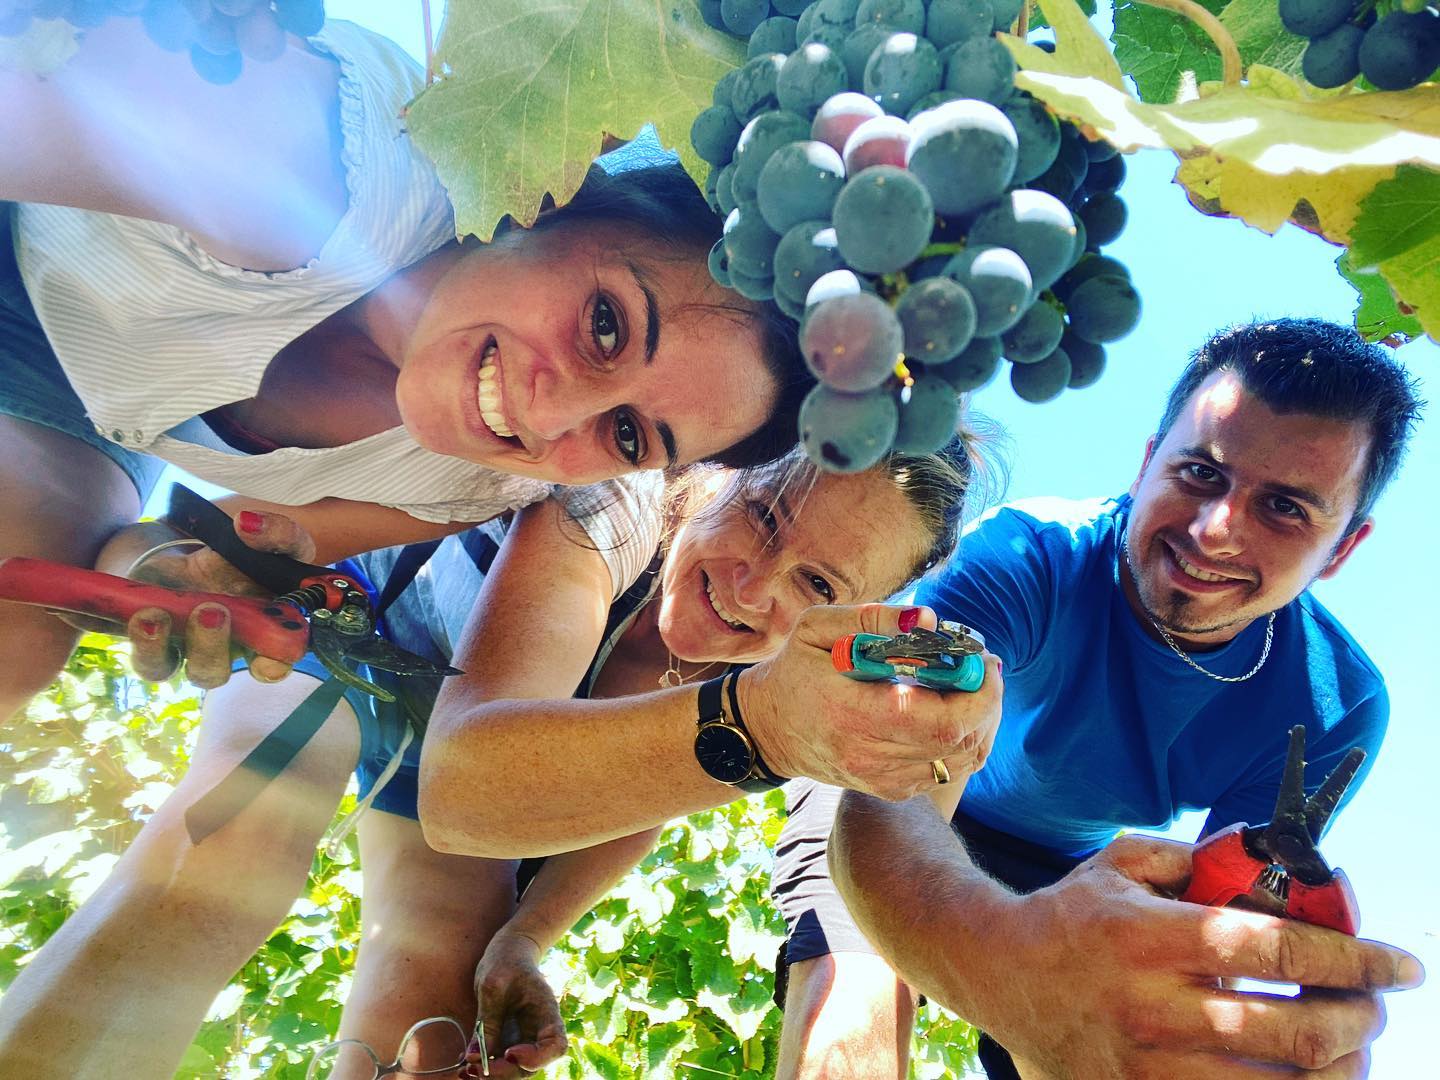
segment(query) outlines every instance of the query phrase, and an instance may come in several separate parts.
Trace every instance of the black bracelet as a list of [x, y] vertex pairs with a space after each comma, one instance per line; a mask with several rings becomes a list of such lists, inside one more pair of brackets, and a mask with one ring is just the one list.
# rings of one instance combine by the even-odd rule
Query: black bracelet
[[788, 777], [781, 776], [770, 769], [764, 760], [760, 748], [744, 723], [740, 710], [736, 686], [743, 667], [734, 667], [727, 675], [726, 690], [730, 704], [730, 715], [735, 725], [743, 731], [749, 739], [754, 751], [753, 769], [760, 775], [755, 779], [762, 779], [772, 786], [779, 787], [788, 781]]

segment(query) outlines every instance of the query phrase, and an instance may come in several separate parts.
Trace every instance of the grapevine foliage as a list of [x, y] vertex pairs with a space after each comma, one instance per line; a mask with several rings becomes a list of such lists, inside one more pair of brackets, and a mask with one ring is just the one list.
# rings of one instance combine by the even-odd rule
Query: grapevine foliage
[[[781, 797], [775, 793], [677, 821], [666, 830], [654, 852], [548, 955], [543, 967], [560, 997], [572, 1051], [545, 1073], [552, 1077], [662, 1080], [772, 1073], [781, 1018], [771, 1001], [774, 963], [784, 925], [767, 899], [769, 854], [782, 823]], [[87, 635], [59, 680], [6, 729], [0, 764], [0, 995], [37, 950], [96, 888], [154, 810], [183, 775], [199, 722], [199, 700], [181, 683], [150, 687], [128, 675], [127, 645]], [[218, 996], [176, 1076], [180, 1080], [303, 1080], [309, 1056], [337, 1030], [360, 937], [360, 873], [353, 832], [334, 857], [318, 850], [304, 893], [271, 937]], [[932, 1004], [921, 1010], [911, 1075], [926, 1078], [960, 1075], [974, 1059], [974, 1032]], [[345, 796], [340, 814], [354, 807], [354, 795]]]
[[[1220, 49], [1214, 41], [1206, 48], [1190, 35], [1166, 78], [1143, 66], [1127, 35], [1142, 34], [1162, 52], [1158, 30], [1136, 30], [1151, 24], [1172, 35], [1182, 16], [1161, 12], [1143, 19], [1117, 7], [1114, 59], [1106, 53], [1104, 40], [1070, 0], [1038, 0], [1057, 33], [1053, 56], [1012, 38], [1008, 42], [1022, 69], [1016, 81], [1061, 115], [1126, 150], [1148, 147], [1173, 150], [1182, 160], [1176, 177], [1202, 212], [1235, 216], [1270, 233], [1291, 221], [1347, 248], [1359, 237], [1385, 235], [1351, 252], [1340, 268], [1361, 294], [1356, 323], [1368, 337], [1407, 337], [1423, 332], [1440, 341], [1440, 241], [1427, 229], [1414, 230], [1392, 212], [1396, 204], [1440, 172], [1440, 93], [1431, 81], [1402, 90], [1376, 91], [1362, 78], [1339, 89], [1318, 89], [1303, 77], [1306, 40], [1286, 31], [1275, 0], [1234, 0], [1220, 8], [1219, 24], [1237, 50], [1237, 70], [1223, 82], [1213, 81]], [[1122, 71], [1135, 75], [1139, 98], [1132, 96], [1118, 79]], [[1384, 13], [1400, 7], [1383, 1], [1369, 10]]]
[[[1404, 165], [1440, 169], [1440, 107], [1433, 82], [1405, 91], [1374, 91], [1363, 77], [1342, 91], [1317, 89], [1302, 78], [1306, 40], [1285, 30], [1276, 0], [1199, 0], [1198, 6], [1216, 16], [1237, 48], [1244, 81], [1222, 88], [1223, 65], [1217, 45], [1187, 17], [1133, 0], [1117, 0], [1110, 40], [1093, 29], [1074, 0], [1045, 0], [1030, 5], [1029, 27], [1053, 27], [1060, 46], [1054, 56], [1009, 39], [1021, 69], [1016, 81], [1060, 116], [1126, 150], [1147, 147], [1173, 149], [1184, 162], [1178, 176], [1202, 212], [1234, 215], [1270, 232], [1292, 221], [1344, 246], [1368, 196]], [[630, 138], [649, 120], [656, 120], [664, 143], [678, 147], [693, 175], [703, 182], [707, 170], [685, 138], [689, 122], [711, 103], [708, 91], [725, 71], [747, 59], [736, 36], [703, 25], [693, 0], [654, 6], [645, 0], [610, 0], [605, 9], [633, 30], [635, 60], [602, 66], [606, 41], [594, 34], [581, 38], [557, 24], [550, 73], [523, 86], [520, 97], [531, 115], [549, 120], [513, 128], [525, 132], [509, 172], [496, 167], [506, 154], [490, 110], [477, 107], [481, 130], [435, 124], [442, 111], [418, 112], [453, 79], [469, 80], [514, 46], [531, 50], [544, 27], [519, 20], [520, 0], [452, 0], [449, 15], [469, 28], [442, 39], [442, 55], [451, 73], [417, 102], [410, 119], [456, 200], [461, 230], [487, 235], [502, 212], [530, 221], [547, 190], [561, 197], [573, 191], [598, 144], [597, 129]], [[1362, 293], [1357, 321], [1367, 336], [1430, 334], [1440, 340], [1440, 247], [1433, 239], [1416, 242], [1382, 262], [1358, 266], [1350, 259], [1344, 271]], [[584, 131], [563, 111], [574, 77], [604, 116]], [[1289, 157], [1264, 153], [1298, 133], [1302, 141]], [[1414, 0], [1380, 0], [1369, 9], [1380, 14], [1415, 4]], [[682, 64], [699, 77], [677, 95]], [[498, 14], [481, 27], [475, 12], [493, 10]], [[1138, 98], [1124, 91], [1126, 76], [1134, 80]], [[1223, 137], [1243, 128], [1247, 138]], [[690, 52], [681, 60], [677, 40]]]

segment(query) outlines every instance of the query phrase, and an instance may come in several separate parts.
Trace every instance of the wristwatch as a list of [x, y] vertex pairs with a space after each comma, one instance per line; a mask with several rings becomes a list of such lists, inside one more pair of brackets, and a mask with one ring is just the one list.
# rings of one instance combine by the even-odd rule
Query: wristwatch
[[[698, 727], [694, 744], [695, 757], [702, 768], [713, 779], [748, 792], [765, 792], [786, 782], [766, 766], [740, 717], [735, 685], [740, 673], [737, 669], [700, 685], [698, 703]], [[726, 710], [721, 696], [728, 678], [730, 710]]]

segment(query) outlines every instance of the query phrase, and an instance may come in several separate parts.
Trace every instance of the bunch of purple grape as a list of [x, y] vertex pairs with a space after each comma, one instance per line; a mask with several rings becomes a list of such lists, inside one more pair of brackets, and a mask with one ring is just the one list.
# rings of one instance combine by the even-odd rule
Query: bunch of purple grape
[[0, 0], [0, 36], [16, 36], [26, 31], [33, 20], [62, 19], [81, 30], [97, 26], [113, 16], [139, 16], [149, 37], [165, 50], [188, 51], [193, 67], [201, 77], [215, 84], [227, 84], [239, 78], [245, 59], [264, 62], [276, 59], [285, 51], [288, 32], [304, 38], [319, 32], [325, 21], [324, 0]]
[[1393, 3], [1370, 0], [1279, 0], [1279, 16], [1288, 31], [1309, 40], [1302, 61], [1302, 73], [1311, 84], [1324, 88], [1339, 87], [1361, 75], [1380, 90], [1406, 90], [1434, 77], [1440, 67], [1440, 10], [1432, 0], [1409, 0]]
[[1108, 144], [1091, 142], [1014, 85], [1015, 63], [995, 34], [1016, 19], [1024, 0], [777, 0], [772, 14], [770, 0], [701, 0], [701, 12], [712, 25], [749, 36], [748, 62], [723, 77], [690, 132], [698, 155], [711, 165], [706, 195], [726, 219], [724, 236], [710, 256], [713, 276], [753, 300], [770, 300], [800, 323], [800, 347], [819, 382], [800, 411], [801, 439], [813, 461], [834, 472], [863, 470], [891, 449], [920, 453], [942, 446], [956, 428], [960, 394], [981, 387], [1009, 360], [1012, 388], [1025, 400], [1039, 402], [1097, 381], [1106, 361], [1103, 345], [1128, 333], [1139, 319], [1139, 299], [1122, 264], [1097, 252], [1124, 229], [1126, 206], [1115, 193], [1125, 175], [1123, 160]]

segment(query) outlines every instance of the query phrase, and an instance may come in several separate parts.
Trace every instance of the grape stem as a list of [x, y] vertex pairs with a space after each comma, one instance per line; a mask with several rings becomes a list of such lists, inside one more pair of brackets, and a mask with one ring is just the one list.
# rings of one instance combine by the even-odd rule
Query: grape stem
[[1217, 47], [1221, 55], [1224, 86], [1235, 86], [1240, 83], [1243, 72], [1239, 51], [1230, 33], [1215, 15], [1193, 0], [1138, 0], [1142, 3], [1171, 11], [1186, 17], [1202, 29]]
[[1031, 4], [1034, 0], [1026, 0], [1022, 7], [1016, 23], [1015, 32], [1015, 36], [1024, 41], [1028, 34]]

